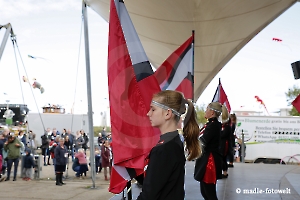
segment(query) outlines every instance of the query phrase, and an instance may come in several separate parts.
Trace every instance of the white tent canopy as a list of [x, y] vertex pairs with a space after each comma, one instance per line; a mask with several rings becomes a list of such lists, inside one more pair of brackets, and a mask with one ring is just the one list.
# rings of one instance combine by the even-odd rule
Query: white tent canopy
[[[156, 68], [160, 66], [164, 60], [192, 34], [192, 30], [195, 30], [195, 90], [195, 100], [197, 100], [206, 87], [215, 76], [235, 54], [257, 34], [276, 18], [295, 3], [298, 0], [190, 0], [186, 1], [182, 0], [166, 0], [160, 1], [154, 0], [148, 1], [126, 0], [125, 3], [132, 20], [150, 61]], [[110, 0], [85, 0], [88, 5], [107, 21], [109, 17], [109, 6]]]

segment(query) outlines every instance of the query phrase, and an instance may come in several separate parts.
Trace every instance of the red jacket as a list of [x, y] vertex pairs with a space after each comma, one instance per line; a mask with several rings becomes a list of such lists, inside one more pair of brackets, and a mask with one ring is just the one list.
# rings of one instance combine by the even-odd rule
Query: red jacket
[[103, 145], [102, 146], [101, 151], [102, 167], [110, 167], [110, 149], [106, 147]]
[[[55, 149], [57, 145], [57, 144], [54, 140], [50, 142], [49, 147], [53, 148]], [[52, 159], [55, 158], [54, 151], [50, 151], [50, 154]], [[51, 146], [52, 146], [53, 147], [51, 147]]]

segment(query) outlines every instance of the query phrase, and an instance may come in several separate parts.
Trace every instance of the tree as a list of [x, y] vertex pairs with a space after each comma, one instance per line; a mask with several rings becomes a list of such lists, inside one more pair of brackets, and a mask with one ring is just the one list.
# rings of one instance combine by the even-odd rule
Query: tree
[[198, 105], [195, 106], [197, 117], [198, 124], [200, 124], [204, 125], [207, 121], [208, 120], [204, 117], [205, 115], [206, 106], [205, 104], [201, 104], [201, 105], [198, 106]]
[[[291, 88], [289, 88], [288, 92], [285, 93], [289, 107], [291, 104], [294, 100], [300, 93], [300, 88], [297, 86], [295, 85]], [[291, 111], [289, 113], [290, 115], [295, 116], [300, 116], [300, 113], [296, 110], [294, 106], [293, 106]]]

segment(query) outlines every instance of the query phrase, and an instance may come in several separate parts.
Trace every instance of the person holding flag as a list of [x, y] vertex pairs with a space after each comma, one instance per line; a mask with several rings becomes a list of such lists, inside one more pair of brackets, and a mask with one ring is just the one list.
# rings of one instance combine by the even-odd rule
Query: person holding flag
[[[186, 113], [184, 123], [183, 134], [188, 152], [187, 160], [192, 160], [200, 157], [202, 152], [198, 138], [199, 131], [199, 127], [196, 120], [195, 109], [192, 102], [183, 97], [182, 93], [169, 90], [154, 93], [149, 111], [147, 114], [152, 126], [159, 128], [161, 135], [159, 140], [155, 147], [153, 147], [149, 155], [149, 162], [147, 168], [142, 190], [137, 199], [140, 200], [182, 200], [185, 196], [184, 186], [185, 168], [185, 161], [184, 146], [181, 140], [177, 129], [181, 116]], [[186, 111], [186, 103], [188, 106], [188, 110]]]
[[227, 109], [218, 102], [211, 102], [207, 107], [205, 114], [205, 118], [208, 119], [205, 130], [200, 139], [203, 145], [203, 153], [201, 157], [196, 160], [194, 172], [194, 179], [200, 182], [200, 189], [201, 193], [205, 200], [217, 200], [216, 185], [217, 179], [222, 179], [222, 156], [220, 152], [221, 130], [222, 126], [218, 119], [220, 115], [227, 113]]

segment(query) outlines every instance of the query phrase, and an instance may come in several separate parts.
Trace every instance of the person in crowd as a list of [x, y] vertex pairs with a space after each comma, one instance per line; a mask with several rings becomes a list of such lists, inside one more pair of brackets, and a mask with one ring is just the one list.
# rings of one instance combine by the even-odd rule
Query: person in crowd
[[2, 153], [3, 153], [4, 144], [6, 141], [4, 137], [3, 133], [0, 133], [0, 155], [4, 156], [3, 155]]
[[7, 153], [4, 149], [4, 144], [7, 140], [7, 135], [5, 134], [5, 130], [1, 133], [0, 134], [0, 155], [2, 159], [2, 162], [0, 164], [0, 169], [1, 167], [0, 174], [0, 181], [3, 181], [4, 177], [2, 176], [5, 174], [6, 170], [7, 162], [6, 163]]
[[64, 145], [64, 138], [59, 138], [59, 145], [56, 146], [55, 151], [55, 157], [56, 163], [55, 167], [56, 175], [56, 184], [57, 186], [61, 186], [65, 184], [62, 180], [63, 175], [63, 171], [64, 173], [66, 169], [67, 159], [68, 154], [67, 149]]
[[111, 165], [110, 158], [111, 152], [109, 146], [110, 148], [110, 144], [108, 140], [105, 140], [104, 144], [102, 145], [101, 154], [101, 159], [102, 167], [104, 170], [104, 177], [106, 181], [110, 180], [108, 179], [108, 175], [107, 168], [109, 168], [109, 175], [111, 175]]
[[5, 128], [2, 133], [3, 137], [3, 141], [6, 142], [8, 138], [9, 135], [11, 135], [10, 132], [10, 130], [6, 128]]
[[187, 159], [192, 160], [201, 156], [201, 146], [198, 139], [199, 131], [199, 127], [196, 120], [195, 109], [192, 102], [185, 99], [181, 93], [175, 91], [167, 90], [158, 93], [153, 96], [149, 111], [147, 115], [152, 126], [159, 128], [161, 135], [157, 145], [153, 147], [148, 157], [149, 161], [145, 177], [143, 181], [142, 191], [137, 199], [140, 200], [151, 200], [155, 199], [164, 200], [183, 200], [185, 197], [184, 185], [185, 169], [185, 164], [186, 160], [184, 152], [184, 145], [180, 138], [177, 128], [182, 115], [186, 113], [184, 121], [183, 135], [188, 152]]
[[80, 166], [78, 158], [75, 158], [73, 162], [72, 167], [73, 171], [77, 172], [75, 174], [75, 176], [78, 178], [82, 177], [80, 175]]
[[51, 136], [51, 140], [49, 145], [49, 149], [51, 160], [52, 158], [54, 168], [54, 172], [56, 172], [55, 168], [56, 166], [55, 150], [55, 148], [59, 145], [59, 141], [60, 137], [58, 136], [54, 138], [55, 137]]
[[27, 145], [26, 136], [24, 135], [24, 131], [22, 130], [20, 130], [18, 134], [18, 139], [22, 142], [25, 149], [26, 149]]
[[105, 139], [106, 135], [106, 128], [104, 126], [103, 129], [101, 131], [102, 137], [104, 137]]
[[[41, 136], [42, 141], [41, 146], [44, 163], [44, 166], [50, 165], [50, 157], [49, 144], [51, 140], [51, 137], [52, 133], [50, 128], [47, 128], [47, 130], [44, 134], [44, 135]], [[48, 162], [46, 162], [46, 158], [48, 157]]]
[[16, 181], [17, 172], [19, 161], [20, 156], [20, 152], [21, 142], [13, 136], [11, 135], [8, 136], [8, 142], [7, 140], [4, 144], [4, 150], [8, 152], [7, 159], [7, 177], [5, 181], [9, 181], [10, 180], [10, 176], [12, 165], [13, 163], [14, 165], [14, 176], [13, 181]]
[[81, 178], [84, 178], [86, 176], [86, 172], [88, 171], [87, 161], [86, 156], [83, 149], [82, 148], [77, 151], [79, 152], [75, 154], [75, 158], [79, 158], [78, 159], [80, 166], [80, 172]]
[[2, 154], [0, 154], [0, 181], [1, 183], [4, 179], [3, 175], [2, 174], [2, 170], [3, 166], [2, 168], [3, 164], [2, 166], [3, 160]]
[[60, 132], [55, 128], [53, 128], [52, 133], [56, 135], [60, 135]]
[[75, 152], [78, 152], [78, 149], [82, 148], [84, 143], [84, 140], [80, 132], [81, 131], [77, 131], [76, 137], [75, 140]]
[[69, 137], [70, 145], [70, 150], [72, 158], [72, 162], [74, 159], [74, 135], [72, 134], [70, 129], [68, 129], [66, 135], [67, 136]]
[[234, 156], [235, 162], [240, 162], [240, 146], [238, 142], [235, 143], [235, 147], [234, 152], [235, 150]]
[[55, 138], [58, 136], [57, 131], [56, 129], [53, 129], [51, 136], [53, 136]]
[[95, 166], [96, 170], [95, 170], [98, 175], [99, 172], [100, 174], [102, 170], [101, 159], [101, 152], [99, 148], [100, 147], [95, 147]]
[[231, 149], [229, 149], [228, 156], [228, 160], [229, 162], [228, 167], [234, 167], [233, 162], [234, 160], [235, 146], [236, 148], [235, 143], [236, 136], [235, 134], [236, 124], [237, 118], [235, 113], [231, 114], [230, 113], [231, 126], [230, 143], [230, 145]]
[[112, 138], [111, 133], [107, 133], [106, 140], [108, 140], [111, 144], [112, 142]]
[[28, 136], [28, 140], [27, 145], [28, 143], [28, 149], [29, 147], [33, 155], [35, 154], [36, 145], [36, 141], [35, 140], [36, 134], [32, 132], [34, 131], [30, 130], [29, 131]]
[[[245, 158], [243, 157], [246, 157], [246, 145], [244, 141], [244, 144], [241, 138], [238, 138], [237, 141], [239, 148], [238, 149], [238, 153], [240, 162], [244, 162]], [[242, 146], [244, 146], [244, 156], [242, 156]]]
[[64, 144], [66, 147], [68, 151], [68, 159], [71, 153], [72, 145], [70, 139], [69, 141], [69, 136], [66, 135], [64, 139], [65, 139], [65, 143]]
[[61, 135], [60, 133], [60, 137], [65, 138], [67, 134], [67, 133], [66, 129], [63, 129]]
[[85, 154], [86, 152], [86, 151], [88, 148], [89, 137], [88, 136], [84, 131], [85, 130], [80, 130], [81, 133], [83, 138], [84, 142], [82, 145], [83, 150], [84, 148]]
[[98, 135], [98, 145], [101, 149], [101, 147], [104, 141], [104, 136], [103, 138], [101, 131]]
[[222, 126], [218, 119], [221, 114], [227, 112], [226, 108], [217, 102], [211, 102], [207, 107], [205, 113], [205, 117], [208, 121], [205, 126], [206, 126], [203, 134], [201, 135], [200, 140], [202, 143], [203, 149], [203, 153], [201, 157], [196, 160], [194, 172], [194, 179], [200, 182], [200, 189], [201, 193], [205, 200], [216, 200], [217, 198], [216, 189], [216, 185], [217, 179], [222, 179], [222, 156], [220, 150], [221, 130]]
[[230, 138], [231, 132], [231, 121], [228, 115], [227, 107], [223, 106], [226, 110], [227, 112], [222, 113], [222, 121], [221, 138], [221, 142], [220, 149], [222, 156], [223, 159], [222, 168], [223, 171], [222, 178], [227, 178], [228, 176], [228, 172], [227, 174], [228, 168], [227, 160], [228, 154], [228, 152], [232, 150], [231, 149], [232, 146], [230, 141], [231, 137]]
[[31, 154], [31, 150], [29, 148], [25, 150], [26, 154], [24, 157], [23, 174], [25, 174], [25, 177], [22, 179], [26, 181], [31, 181], [32, 173], [33, 169], [34, 171], [34, 165], [35, 167], [34, 163], [33, 156], [29, 155]]

